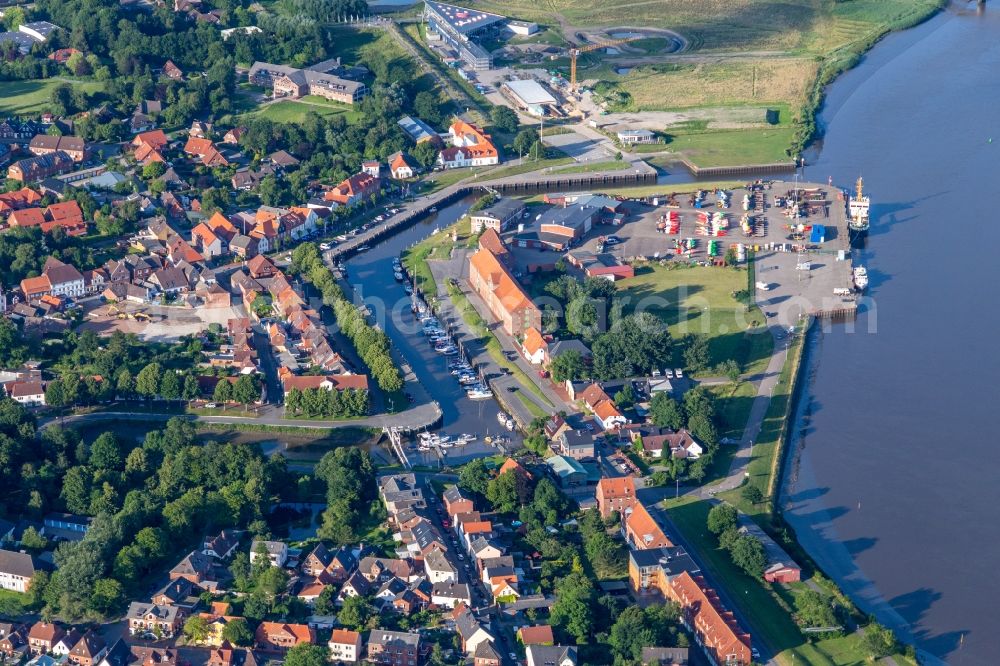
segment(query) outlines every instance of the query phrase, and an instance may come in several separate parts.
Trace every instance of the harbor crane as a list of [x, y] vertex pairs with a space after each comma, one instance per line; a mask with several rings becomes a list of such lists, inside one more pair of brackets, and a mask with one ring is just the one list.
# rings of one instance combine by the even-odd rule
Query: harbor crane
[[575, 93], [577, 89], [577, 59], [580, 54], [624, 44], [642, 38], [639, 36], [632, 36], [630, 37], [612, 40], [604, 40], [583, 46], [579, 47], [574, 47], [569, 50], [571, 60], [570, 77], [570, 89]]

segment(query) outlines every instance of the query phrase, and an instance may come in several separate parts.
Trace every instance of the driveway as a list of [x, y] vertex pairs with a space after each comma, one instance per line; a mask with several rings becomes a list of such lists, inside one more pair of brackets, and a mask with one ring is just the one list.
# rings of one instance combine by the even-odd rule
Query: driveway
[[543, 142], [547, 145], [558, 149], [579, 162], [595, 162], [606, 161], [612, 158], [615, 153], [610, 150], [606, 144], [577, 132], [571, 132], [544, 137]]

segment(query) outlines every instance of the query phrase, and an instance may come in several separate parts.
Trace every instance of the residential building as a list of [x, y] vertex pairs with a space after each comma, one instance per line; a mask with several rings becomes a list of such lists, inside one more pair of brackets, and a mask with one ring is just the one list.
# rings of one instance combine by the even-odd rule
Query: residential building
[[214, 565], [211, 557], [198, 551], [192, 551], [179, 562], [169, 573], [169, 580], [175, 580], [182, 578], [211, 590], [216, 588], [217, 582], [214, 575]]
[[601, 516], [606, 519], [616, 512], [621, 516], [625, 516], [634, 506], [637, 501], [634, 477], [626, 476], [624, 477], [610, 478], [606, 477], [601, 479], [597, 486], [596, 497]]
[[495, 165], [499, 163], [499, 154], [489, 135], [485, 134], [481, 128], [457, 119], [449, 128], [449, 141], [451, 145], [440, 152], [438, 158], [438, 165], [444, 168], [456, 168]]
[[724, 607], [716, 592], [708, 586], [704, 578], [700, 576], [693, 576], [687, 572], [683, 572], [671, 580], [665, 589], [666, 596], [680, 605], [682, 610], [682, 621], [694, 633], [695, 639], [715, 666], [736, 666], [752, 663], [750, 634], [742, 629], [732, 612]]
[[637, 501], [630, 511], [626, 511], [622, 528], [624, 537], [629, 544], [638, 549], [654, 549], [674, 546], [658, 523], [642, 503]]
[[[45, 384], [39, 379], [26, 379], [6, 383], [4, 386], [7, 396], [19, 403], [27, 407], [46, 406], [45, 389]], [[0, 587], [2, 587], [2, 582], [0, 582]]]
[[191, 614], [201, 603], [200, 596], [206, 590], [184, 578], [179, 578], [168, 582], [151, 596], [151, 603], [158, 605], [170, 605], [177, 606], [184, 614]]
[[229, 558], [235, 551], [239, 543], [240, 537], [240, 533], [236, 531], [224, 529], [217, 535], [213, 537], [205, 539], [202, 546], [202, 553], [219, 560], [224, 560]]
[[148, 634], [152, 634], [158, 637], [171, 638], [180, 631], [183, 621], [183, 614], [178, 607], [171, 605], [161, 605], [150, 603], [132, 602], [127, 610], [126, 617], [130, 634], [143, 636]]
[[438, 606], [452, 608], [461, 603], [469, 606], [472, 602], [469, 585], [452, 581], [438, 582], [432, 584], [432, 603]]
[[38, 568], [35, 560], [31, 555], [21, 552], [5, 550], [0, 550], [0, 589], [23, 593], [29, 590]]
[[480, 249], [469, 258], [469, 284], [479, 296], [507, 334], [519, 338], [530, 328], [541, 329], [541, 311], [534, 304], [508, 269], [493, 252], [486, 249]]
[[39, 134], [32, 139], [28, 147], [29, 151], [34, 155], [39, 156], [47, 155], [59, 151], [64, 151], [75, 162], [82, 162], [88, 157], [87, 143], [81, 138], [73, 136], [63, 136], [43, 134]]
[[641, 660], [642, 666], [687, 666], [689, 662], [689, 648], [677, 648], [657, 647], [643, 647], [641, 655]]
[[493, 229], [499, 233], [504, 231], [516, 220], [521, 218], [525, 211], [525, 205], [523, 201], [513, 198], [505, 197], [499, 199], [491, 205], [484, 209], [470, 215], [472, 232], [474, 234], [478, 233], [485, 228]]
[[501, 666], [501, 656], [495, 647], [492, 642], [483, 642], [477, 646], [473, 654], [473, 666]]
[[429, 580], [432, 584], [437, 583], [458, 582], [458, 569], [444, 550], [432, 549], [424, 558], [424, 566]]
[[334, 662], [355, 663], [359, 661], [361, 657], [362, 643], [362, 638], [359, 632], [342, 629], [334, 629], [328, 644], [330, 651], [330, 656]]
[[418, 666], [420, 659], [421, 639], [420, 634], [416, 633], [391, 631], [380, 629], [373, 629], [369, 634], [367, 645], [367, 660], [373, 663], [384, 666]]
[[449, 516], [453, 518], [460, 513], [470, 512], [474, 510], [474, 504], [472, 500], [464, 494], [462, 490], [456, 485], [452, 485], [446, 489], [442, 496], [445, 509]]
[[288, 560], [288, 544], [278, 541], [262, 541], [254, 540], [251, 545], [250, 556], [250, 561], [252, 565], [258, 558], [262, 556], [262, 551], [265, 553], [272, 566], [282, 568]]
[[546, 459], [545, 461], [561, 488], [566, 488], [584, 485], [587, 483], [588, 475], [586, 471], [577, 460], [560, 455], [556, 455]]
[[527, 666], [577, 666], [577, 652], [575, 647], [569, 646], [560, 646], [528, 645], [526, 648], [526, 662]]
[[380, 179], [368, 173], [358, 173], [346, 179], [324, 194], [324, 200], [333, 202], [343, 207], [351, 207], [363, 202], [380, 191]]
[[402, 180], [413, 178], [416, 172], [414, 164], [404, 153], [398, 152], [388, 158], [389, 169], [392, 179]]
[[95, 666], [107, 652], [107, 646], [104, 640], [95, 633], [87, 631], [71, 649], [69, 653], [69, 661], [78, 666]]
[[255, 85], [271, 88], [275, 97], [285, 97], [298, 98], [308, 95], [314, 95], [351, 105], [361, 100], [367, 93], [367, 88], [363, 83], [338, 76], [344, 72], [337, 61], [323, 61], [305, 69], [255, 61], [249, 72], [249, 81]]
[[593, 459], [596, 455], [596, 447], [593, 435], [586, 429], [568, 430], [562, 433], [559, 439], [559, 452], [563, 455], [578, 460]]
[[51, 622], [37, 621], [30, 629], [27, 635], [29, 648], [32, 654], [45, 654], [51, 652], [54, 646], [65, 633], [65, 630], [59, 625]]
[[35, 182], [51, 176], [67, 173], [73, 170], [76, 164], [69, 154], [63, 151], [56, 151], [49, 154], [22, 159], [10, 165], [7, 171], [7, 178], [22, 182]]
[[309, 625], [283, 623], [279, 622], [262, 622], [258, 627], [255, 633], [255, 640], [258, 647], [266, 651], [281, 652], [291, 648], [301, 643], [315, 643], [316, 638], [314, 630]]
[[629, 547], [629, 579], [632, 591], [637, 595], [658, 594], [665, 596], [667, 587], [672, 579], [684, 571], [697, 576], [701, 571], [692, 558], [682, 549], [675, 546], [660, 548], [642, 549]]
[[462, 649], [468, 654], [473, 654], [479, 645], [494, 642], [495, 636], [491, 633], [488, 623], [481, 620], [471, 611], [467, 605], [462, 604], [455, 607], [451, 616], [454, 621], [456, 630], [461, 640]]
[[517, 638], [524, 646], [533, 645], [551, 646], [555, 644], [552, 627], [549, 625], [522, 626], [517, 632]]

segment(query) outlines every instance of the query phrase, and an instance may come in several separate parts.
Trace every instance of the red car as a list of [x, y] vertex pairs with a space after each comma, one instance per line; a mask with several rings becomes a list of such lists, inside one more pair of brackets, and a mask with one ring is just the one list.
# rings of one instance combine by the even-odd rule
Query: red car
[[448, 528], [450, 528], [451, 524], [449, 520], [443, 518], [442, 522], [442, 526], [447, 529]]

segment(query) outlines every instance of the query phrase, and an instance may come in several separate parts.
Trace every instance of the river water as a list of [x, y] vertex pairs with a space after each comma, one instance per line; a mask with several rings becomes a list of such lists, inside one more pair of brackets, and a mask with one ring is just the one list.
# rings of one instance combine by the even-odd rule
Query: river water
[[810, 553], [860, 605], [923, 650], [951, 664], [1000, 664], [1000, 634], [995, 627], [1000, 580], [994, 569], [1000, 555], [1000, 539], [994, 522], [1000, 501], [1000, 452], [993, 437], [992, 403], [997, 391], [997, 301], [991, 275], [1000, 241], [996, 178], [1000, 157], [1000, 7], [988, 3], [983, 13], [963, 3], [913, 30], [889, 37], [858, 67], [832, 85], [823, 115], [826, 137], [806, 171], [807, 180], [849, 185], [861, 174], [872, 199], [872, 232], [862, 256], [871, 277], [871, 310], [858, 320], [854, 333], [842, 326], [815, 336], [810, 342], [798, 459], [788, 469], [785, 515]]

